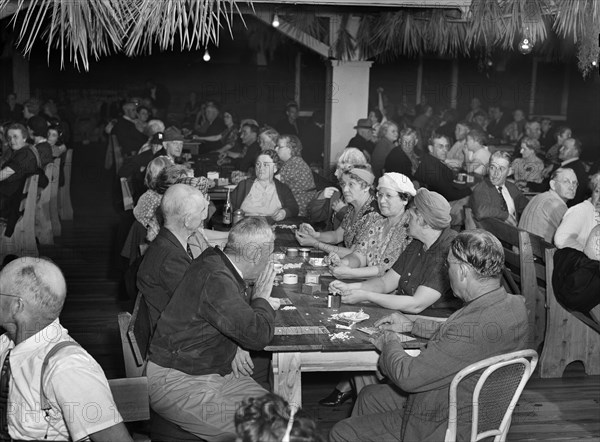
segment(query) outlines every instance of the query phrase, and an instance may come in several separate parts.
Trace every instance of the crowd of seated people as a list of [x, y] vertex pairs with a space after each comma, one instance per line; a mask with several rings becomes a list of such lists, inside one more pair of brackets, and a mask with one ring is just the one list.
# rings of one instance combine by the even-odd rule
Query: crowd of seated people
[[70, 126], [58, 112], [56, 103], [51, 99], [42, 101], [34, 97], [30, 98], [22, 105], [17, 102], [15, 93], [10, 93], [0, 108], [0, 143], [1, 147], [0, 164], [0, 216], [1, 222], [6, 224], [5, 236], [11, 237], [16, 223], [19, 217], [19, 206], [26, 178], [37, 173], [39, 191], [45, 188], [49, 183], [44, 171], [45, 167], [56, 158], [61, 158], [61, 174], [59, 178], [59, 186], [64, 184], [63, 170], [67, 147], [70, 142]]
[[[522, 111], [515, 110], [513, 123], [507, 121], [501, 108], [492, 106], [488, 115], [477, 99], [463, 120], [448, 114], [443, 120], [445, 134], [440, 133], [430, 105], [422, 105], [413, 126], [406, 117], [398, 124], [377, 109], [355, 123], [356, 134], [339, 156], [333, 185], [319, 189], [304, 155], [303, 125], [296, 103], [287, 104], [284, 118], [272, 127], [253, 120], [239, 120], [234, 110], [222, 111], [215, 101], [200, 103], [194, 96], [185, 109], [191, 132], [152, 118], [151, 109], [126, 100], [122, 116], [111, 129], [124, 157], [119, 175], [139, 182], [132, 216], [145, 229], [147, 245], [134, 279], [150, 311], [152, 334], [147, 373], [152, 410], [184, 430], [209, 441], [237, 437], [241, 440], [319, 440], [314, 423], [280, 398], [266, 392], [270, 387], [261, 352], [273, 337], [279, 300], [270, 296], [275, 272], [270, 261], [274, 237], [269, 223], [304, 219], [295, 235], [300, 244], [325, 250], [330, 271], [337, 279], [328, 286], [347, 304], [373, 303], [397, 312], [376, 324], [384, 329], [434, 333], [434, 343], [417, 358], [408, 358], [394, 338], [384, 334], [375, 344], [382, 354], [382, 371], [395, 386], [376, 384], [360, 392], [352, 417], [334, 426], [330, 440], [365, 440], [403, 433], [406, 440], [426, 433], [436, 439], [442, 433], [441, 426], [429, 424], [407, 410], [390, 427], [384, 413], [400, 413], [406, 400], [446, 404], [448, 382], [441, 382], [480, 357], [523, 348], [526, 342], [526, 311], [500, 287], [499, 276], [504, 260], [502, 247], [492, 235], [480, 230], [460, 232], [464, 207], [470, 207], [476, 221], [491, 217], [539, 235], [561, 249], [574, 249], [596, 262], [600, 253], [594, 246], [600, 221], [600, 173], [590, 177], [581, 159], [582, 143], [560, 127], [554, 141], [550, 125], [526, 119]], [[217, 233], [203, 228], [213, 209], [207, 195], [211, 183], [205, 176], [197, 176], [182, 155], [185, 134], [201, 144], [200, 150], [249, 175], [230, 192], [231, 205], [247, 215], [228, 232]], [[32, 115], [26, 127], [9, 126], [11, 153], [2, 159], [0, 189], [33, 173], [45, 162], [65, 152], [60, 132]], [[471, 336], [478, 345], [469, 348], [401, 315], [439, 306], [459, 311], [447, 320], [460, 326], [483, 314], [498, 322], [497, 312], [507, 315], [501, 327], [524, 334], [491, 344], [484, 336]], [[342, 382], [321, 404], [335, 406], [352, 396], [349, 382]], [[509, 152], [493, 149], [490, 137], [509, 139], [522, 157], [513, 159]], [[97, 430], [122, 431], [119, 419]], [[213, 403], [225, 404], [226, 411], [213, 412]], [[349, 283], [340, 280], [358, 277], [365, 281]], [[530, 200], [524, 192], [540, 189]], [[557, 149], [555, 160], [546, 149]], [[428, 385], [425, 393], [413, 385]], [[459, 179], [464, 172], [472, 181]]]

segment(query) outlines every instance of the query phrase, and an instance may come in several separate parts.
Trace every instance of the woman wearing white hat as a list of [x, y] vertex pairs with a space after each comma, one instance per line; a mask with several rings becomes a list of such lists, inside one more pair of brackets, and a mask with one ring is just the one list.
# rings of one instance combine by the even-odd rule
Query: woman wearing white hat
[[368, 215], [373, 218], [365, 223], [368, 227], [358, 236], [352, 249], [352, 253], [340, 259], [335, 252], [329, 255], [331, 273], [338, 278], [367, 278], [381, 276], [391, 268], [410, 241], [407, 233], [408, 215], [406, 208], [409, 203], [416, 194], [416, 190], [408, 176], [393, 172], [384, 174], [379, 180], [377, 190], [377, 198], [380, 212], [383, 217]]

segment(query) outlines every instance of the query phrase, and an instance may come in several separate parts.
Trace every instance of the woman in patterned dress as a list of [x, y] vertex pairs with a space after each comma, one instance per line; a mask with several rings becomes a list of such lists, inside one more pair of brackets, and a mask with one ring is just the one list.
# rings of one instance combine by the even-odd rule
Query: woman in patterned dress
[[298, 204], [299, 210], [299, 216], [305, 216], [308, 203], [313, 199], [316, 193], [315, 183], [311, 169], [301, 156], [302, 148], [301, 142], [297, 136], [293, 135], [282, 135], [278, 138], [276, 150], [282, 163], [278, 173], [280, 181], [288, 185], [294, 196]]
[[512, 167], [514, 175], [515, 184], [523, 191], [527, 190], [528, 183], [541, 183], [543, 179], [544, 162], [537, 155], [541, 150], [541, 146], [538, 140], [534, 139], [535, 138], [524, 137], [521, 142], [521, 147], [520, 151], [523, 158], [516, 158], [512, 163]]
[[[302, 224], [296, 234], [296, 238], [301, 245], [314, 247], [327, 252], [336, 252], [340, 257], [344, 257], [352, 252], [351, 248], [358, 238], [360, 232], [366, 231], [366, 221], [372, 221], [380, 216], [377, 203], [372, 194], [371, 190], [375, 178], [368, 166], [358, 166], [343, 172], [340, 181], [340, 185], [345, 200], [349, 208], [342, 221], [341, 225], [334, 231], [322, 232], [317, 232], [307, 223]], [[372, 217], [366, 217], [372, 212], [377, 213]], [[342, 247], [337, 245], [343, 243]]]
[[416, 194], [416, 190], [408, 177], [398, 173], [386, 173], [378, 181], [377, 196], [380, 212], [383, 217], [370, 213], [367, 217], [365, 230], [359, 234], [352, 248], [352, 253], [341, 259], [335, 252], [329, 255], [331, 273], [338, 278], [370, 278], [382, 275], [391, 268], [410, 241], [407, 231], [408, 215], [406, 208]]

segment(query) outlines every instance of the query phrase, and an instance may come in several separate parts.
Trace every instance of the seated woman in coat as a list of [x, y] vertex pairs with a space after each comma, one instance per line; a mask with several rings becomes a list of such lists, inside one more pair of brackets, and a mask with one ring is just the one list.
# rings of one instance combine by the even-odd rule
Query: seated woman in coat
[[10, 154], [3, 158], [0, 164], [0, 216], [7, 219], [7, 226], [5, 234], [8, 237], [12, 236], [13, 230], [19, 217], [19, 207], [25, 182], [28, 176], [35, 174], [39, 168], [39, 157], [33, 147], [27, 144], [28, 131], [26, 127], [20, 124], [13, 124], [8, 127], [7, 132], [8, 142], [11, 148]]
[[298, 205], [289, 187], [274, 178], [279, 159], [277, 153], [273, 150], [265, 150], [259, 155], [255, 163], [256, 177], [244, 180], [234, 189], [231, 195], [231, 202], [234, 210], [242, 209], [246, 216], [262, 216], [269, 217], [276, 221], [281, 221], [286, 218], [298, 216]]

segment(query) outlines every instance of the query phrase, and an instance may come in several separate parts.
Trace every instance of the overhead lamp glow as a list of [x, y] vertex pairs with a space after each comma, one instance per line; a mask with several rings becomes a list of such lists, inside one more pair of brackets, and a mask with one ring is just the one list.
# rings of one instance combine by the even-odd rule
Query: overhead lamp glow
[[210, 61], [211, 57], [209, 53], [208, 49], [206, 49], [204, 54], [203, 56], [203, 60], [206, 62]]
[[279, 18], [277, 13], [275, 13], [273, 17], [272, 24], [272, 26], [276, 28], [279, 27], [280, 23]]
[[519, 43], [519, 51], [524, 55], [530, 54], [533, 49], [533, 45], [530, 40], [526, 37]]

